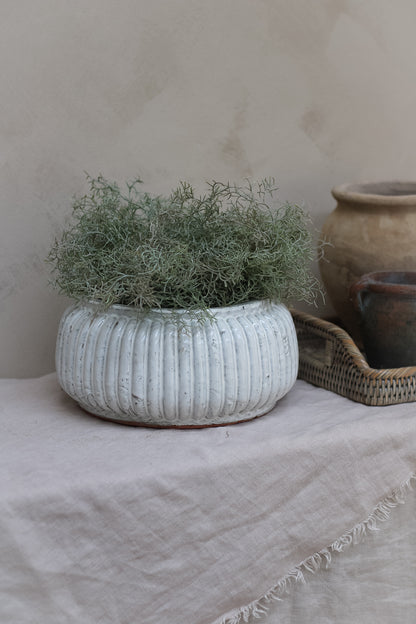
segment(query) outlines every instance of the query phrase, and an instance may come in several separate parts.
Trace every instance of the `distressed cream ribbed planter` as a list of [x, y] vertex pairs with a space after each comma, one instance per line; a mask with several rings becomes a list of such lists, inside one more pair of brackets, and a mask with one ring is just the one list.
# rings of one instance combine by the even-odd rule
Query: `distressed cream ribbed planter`
[[296, 334], [291, 315], [285, 305], [259, 301], [243, 305], [213, 309], [214, 321], [202, 323], [184, 311], [156, 310], [146, 314], [125, 306], [115, 305], [104, 311], [95, 304], [78, 304], [65, 311], [59, 328], [56, 351], [56, 363], [58, 379], [63, 390], [88, 412], [101, 417], [130, 424], [167, 427], [199, 427], [228, 424], [251, 419], [266, 413], [290, 390], [296, 380], [298, 368], [298, 350]]

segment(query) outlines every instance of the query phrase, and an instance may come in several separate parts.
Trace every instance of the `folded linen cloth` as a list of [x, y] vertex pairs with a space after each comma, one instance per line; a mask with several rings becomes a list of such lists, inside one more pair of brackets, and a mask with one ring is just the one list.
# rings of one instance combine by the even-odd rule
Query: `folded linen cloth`
[[261, 616], [268, 600], [279, 596], [287, 583], [330, 557], [331, 547], [341, 549], [353, 539], [357, 540], [402, 497], [415, 469], [416, 423], [414, 403], [387, 407], [367, 407], [300, 381], [265, 417], [238, 425], [200, 430], [164, 430], [133, 428], [102, 421], [83, 412], [58, 386], [54, 373], [37, 379], [0, 381], [0, 621], [22, 624], [211, 624], [215, 622], [239, 622], [256, 613]]

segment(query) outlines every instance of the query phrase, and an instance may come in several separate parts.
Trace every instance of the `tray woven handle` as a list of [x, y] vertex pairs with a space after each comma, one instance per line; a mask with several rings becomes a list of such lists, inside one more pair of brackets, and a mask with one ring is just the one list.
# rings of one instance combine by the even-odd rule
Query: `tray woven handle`
[[416, 367], [407, 367], [392, 369], [372, 369], [355, 343], [345, 330], [330, 322], [293, 309], [291, 311], [297, 332], [299, 345], [299, 378], [366, 405], [391, 405], [405, 402], [416, 401]]

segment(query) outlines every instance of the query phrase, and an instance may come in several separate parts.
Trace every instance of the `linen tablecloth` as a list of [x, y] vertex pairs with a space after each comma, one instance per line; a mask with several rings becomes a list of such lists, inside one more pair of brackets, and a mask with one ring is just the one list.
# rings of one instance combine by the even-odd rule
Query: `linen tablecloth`
[[83, 412], [58, 386], [54, 373], [38, 379], [0, 381], [0, 622], [15, 624], [191, 624], [236, 623], [257, 616], [266, 621], [269, 602], [284, 595], [285, 589], [330, 560], [333, 553], [360, 541], [404, 499], [415, 472], [416, 423], [414, 403], [388, 407], [366, 407], [301, 381], [267, 415], [244, 424], [200, 430], [160, 430], [128, 427], [99, 420]]

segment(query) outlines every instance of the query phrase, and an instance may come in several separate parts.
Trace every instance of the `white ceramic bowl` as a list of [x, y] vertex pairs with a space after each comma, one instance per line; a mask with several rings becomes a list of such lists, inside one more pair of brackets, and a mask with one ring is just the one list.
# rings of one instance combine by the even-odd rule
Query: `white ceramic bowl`
[[295, 327], [289, 311], [284, 305], [260, 301], [242, 305], [213, 309], [214, 320], [201, 323], [186, 311], [154, 310], [147, 314], [126, 306], [115, 305], [104, 311], [95, 303], [78, 304], [66, 310], [60, 323], [56, 351], [56, 366], [60, 386], [83, 408], [94, 415], [129, 424], [169, 427], [198, 427], [229, 424], [254, 418], [270, 411], [278, 400], [288, 392], [296, 380], [298, 369], [298, 348]]

